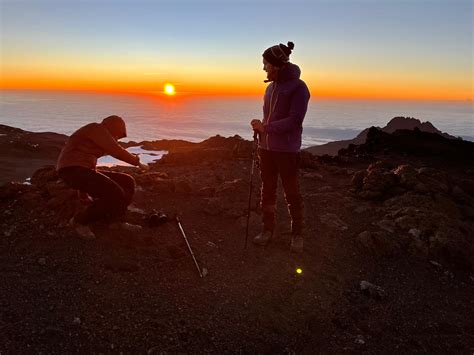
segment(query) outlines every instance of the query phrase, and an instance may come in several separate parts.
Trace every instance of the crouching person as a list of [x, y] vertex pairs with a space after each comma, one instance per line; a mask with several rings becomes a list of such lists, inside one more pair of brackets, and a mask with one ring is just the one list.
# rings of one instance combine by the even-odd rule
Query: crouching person
[[110, 220], [123, 214], [132, 200], [135, 188], [135, 182], [133, 176], [123, 173], [96, 170], [97, 159], [105, 155], [110, 155], [129, 164], [143, 168], [149, 168], [145, 165], [141, 164], [138, 156], [130, 153], [119, 145], [117, 140], [126, 137], [126, 126], [124, 120], [118, 116], [109, 116], [100, 123], [90, 123], [75, 131], [68, 139], [59, 156], [56, 168], [59, 176], [63, 179], [68, 186], [92, 197], [93, 201], [86, 210], [76, 215], [72, 221], [78, 233], [81, 237], [93, 239], [94, 235], [87, 225], [100, 220]]

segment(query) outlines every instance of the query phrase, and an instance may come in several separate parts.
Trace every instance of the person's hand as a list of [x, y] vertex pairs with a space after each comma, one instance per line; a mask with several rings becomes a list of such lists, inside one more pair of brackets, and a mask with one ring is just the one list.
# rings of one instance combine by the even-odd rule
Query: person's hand
[[93, 200], [89, 194], [85, 192], [78, 190], [77, 193], [80, 203], [84, 204], [85, 205], [91, 204], [93, 201]]
[[259, 132], [261, 134], [265, 133], [264, 132], [264, 127], [261, 121], [257, 119], [253, 119], [251, 122], [252, 129]]
[[140, 163], [139, 163], [138, 167], [139, 169], [144, 171], [148, 171], [150, 170], [150, 166], [146, 164]]
[[135, 161], [132, 165], [138, 166], [140, 163], [140, 158], [138, 154], [131, 153], [132, 155], [133, 157], [134, 155]]

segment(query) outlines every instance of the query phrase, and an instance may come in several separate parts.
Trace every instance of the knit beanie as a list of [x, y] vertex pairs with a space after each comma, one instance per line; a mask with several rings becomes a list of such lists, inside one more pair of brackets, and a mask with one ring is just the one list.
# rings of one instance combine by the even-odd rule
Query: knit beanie
[[289, 62], [289, 57], [294, 47], [294, 42], [288, 42], [286, 47], [282, 42], [278, 45], [273, 46], [269, 48], [264, 51], [263, 56], [268, 62], [277, 67], [280, 67]]

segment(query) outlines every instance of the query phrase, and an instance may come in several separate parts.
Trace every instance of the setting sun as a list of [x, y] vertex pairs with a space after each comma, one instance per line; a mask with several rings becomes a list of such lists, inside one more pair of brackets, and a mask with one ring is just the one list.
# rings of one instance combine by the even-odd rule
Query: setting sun
[[167, 95], [174, 95], [175, 93], [175, 88], [171, 83], [170, 85], [169, 83], [164, 85], [164, 93]]

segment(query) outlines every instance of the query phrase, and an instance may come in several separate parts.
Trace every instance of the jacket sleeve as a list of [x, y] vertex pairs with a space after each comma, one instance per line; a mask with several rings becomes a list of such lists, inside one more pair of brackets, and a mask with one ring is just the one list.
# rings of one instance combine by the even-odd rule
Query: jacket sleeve
[[264, 125], [265, 133], [274, 133], [279, 134], [287, 132], [295, 128], [301, 126], [307, 110], [310, 94], [308, 88], [303, 84], [298, 87], [294, 93], [291, 102], [289, 115], [286, 117], [277, 121], [270, 122], [268, 125]]
[[118, 143], [113, 137], [108, 130], [103, 127], [99, 127], [101, 128], [94, 129], [91, 135], [91, 137], [95, 144], [105, 151], [105, 153], [110, 155], [115, 158], [136, 166], [140, 163], [139, 158], [136, 156], [130, 153], [125, 149], [121, 147]]

